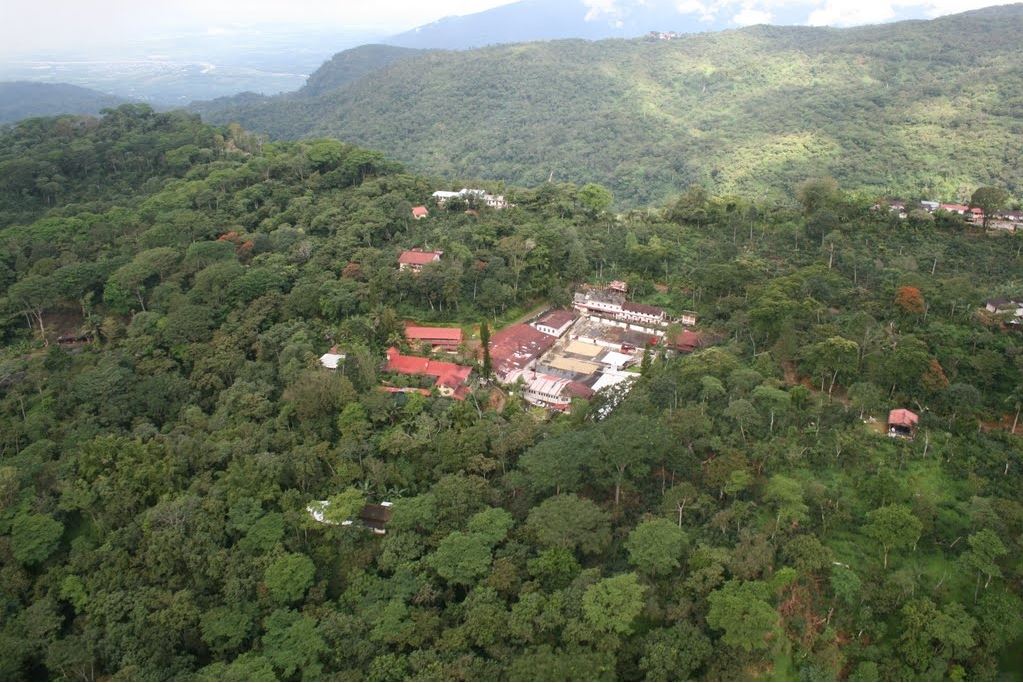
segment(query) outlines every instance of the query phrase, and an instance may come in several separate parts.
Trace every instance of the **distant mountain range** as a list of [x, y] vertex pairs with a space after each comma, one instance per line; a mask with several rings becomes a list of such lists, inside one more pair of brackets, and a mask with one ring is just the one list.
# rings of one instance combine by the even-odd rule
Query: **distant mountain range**
[[86, 88], [65, 84], [49, 84], [29, 82], [0, 82], [0, 124], [14, 122], [28, 117], [47, 116], [63, 114], [97, 114], [104, 108], [114, 107], [127, 102], [128, 100]]
[[[597, 40], [609, 38], [635, 38], [651, 32], [701, 33], [737, 28], [748, 24], [805, 25], [812, 18], [813, 3], [791, 3], [787, 6], [769, 2], [770, 11], [751, 9], [751, 3], [738, 0], [719, 0], [715, 2], [680, 2], [676, 0], [521, 0], [471, 15], [448, 17], [384, 40], [386, 44], [414, 48], [464, 49], [498, 44], [570, 38]], [[891, 21], [923, 18], [922, 8], [896, 5]]]
[[696, 182], [716, 193], [791, 196], [793, 185], [812, 175], [832, 174], [847, 188], [875, 192], [952, 198], [988, 182], [1023, 192], [1023, 50], [1023, 5], [1010, 5], [935, 19], [847, 29], [758, 26], [669, 40], [551, 41], [460, 51], [410, 51], [395, 47], [364, 46], [337, 56], [315, 73], [304, 90], [278, 97], [244, 96], [197, 104], [193, 108], [215, 123], [233, 121], [276, 138], [332, 136], [382, 151], [421, 171], [466, 178], [498, 179], [530, 186], [554, 179], [601, 183], [613, 189], [620, 207], [658, 202]]

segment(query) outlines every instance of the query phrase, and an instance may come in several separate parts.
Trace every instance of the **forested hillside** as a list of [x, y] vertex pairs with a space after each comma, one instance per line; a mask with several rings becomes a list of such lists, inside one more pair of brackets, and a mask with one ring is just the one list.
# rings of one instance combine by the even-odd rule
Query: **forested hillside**
[[123, 98], [68, 84], [31, 83], [32, 82], [0, 82], [0, 124], [10, 123], [34, 116], [51, 116], [63, 114], [74, 114], [78, 115], [99, 114], [104, 108], [115, 107], [126, 102]]
[[[237, 127], [212, 129], [193, 117], [134, 106], [94, 119], [38, 119], [0, 134], [0, 677], [5, 679], [266, 680], [1018, 679], [1023, 673], [1023, 502], [1021, 336], [981, 310], [985, 299], [1023, 290], [1019, 236], [991, 236], [947, 214], [914, 213], [903, 222], [821, 179], [803, 183], [788, 205], [714, 196], [695, 186], [657, 207], [614, 216], [600, 187], [556, 183], [504, 191], [515, 206], [501, 211], [436, 206], [419, 222], [410, 213], [440, 185], [372, 152], [331, 140], [267, 143]], [[527, 407], [513, 388], [475, 382], [466, 401], [380, 391], [384, 350], [402, 340], [403, 320], [457, 324], [472, 336], [483, 321], [495, 330], [533, 309], [570, 302], [574, 285], [598, 278], [627, 280], [635, 298], [673, 311], [695, 308], [711, 347], [676, 358], [653, 352], [629, 396], [602, 420], [615, 397], [599, 395], [561, 416]], [[394, 503], [385, 535], [335, 523], [381, 500]], [[426, 246], [445, 251], [443, 260], [415, 275], [396, 268], [399, 250]], [[883, 427], [892, 408], [916, 410], [920, 419], [914, 440], [889, 439]], [[348, 358], [336, 373], [317, 358], [335, 344]], [[306, 506], [330, 500], [332, 518], [316, 522]]]
[[[419, 171], [496, 179], [532, 186], [548, 179], [601, 183], [613, 189], [619, 206], [628, 207], [662, 201], [695, 182], [717, 193], [776, 198], [790, 195], [794, 185], [808, 175], [831, 174], [850, 189], [949, 200], [968, 195], [978, 185], [998, 183], [1018, 195], [1023, 184], [1020, 146], [1023, 81], [1019, 37], [1023, 32], [1023, 5], [1012, 5], [931, 20], [849, 29], [761, 26], [666, 41], [563, 41], [503, 46], [460, 52], [432, 52], [400, 61], [333, 92], [201, 106], [204, 116], [215, 122], [237, 121], [252, 130], [283, 139], [328, 135], [383, 151]], [[322, 72], [314, 80], [331, 80]]]

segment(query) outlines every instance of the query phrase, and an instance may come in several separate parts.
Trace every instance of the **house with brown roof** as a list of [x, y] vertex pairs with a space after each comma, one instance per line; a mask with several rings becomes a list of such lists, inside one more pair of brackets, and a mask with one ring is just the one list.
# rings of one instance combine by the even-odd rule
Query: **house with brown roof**
[[411, 212], [412, 216], [415, 220], [420, 220], [429, 216], [429, 212], [426, 206], [417, 206], [412, 208]]
[[421, 272], [424, 266], [433, 263], [439, 262], [444, 251], [425, 251], [418, 248], [402, 252], [398, 259], [399, 269], [401, 271], [409, 270], [415, 273]]
[[664, 323], [665, 319], [665, 312], [659, 307], [633, 302], [624, 302], [621, 307], [622, 311], [619, 315], [620, 319], [630, 322], [648, 325], [660, 325]]
[[666, 348], [677, 353], [687, 354], [697, 350], [705, 345], [704, 337], [700, 333], [689, 330], [682, 330], [674, 337], [665, 339]]
[[578, 317], [577, 313], [573, 310], [561, 309], [555, 309], [547, 312], [533, 323], [532, 326], [542, 333], [559, 338], [568, 330]]
[[555, 345], [557, 340], [554, 336], [546, 334], [528, 325], [519, 323], [509, 326], [497, 332], [491, 337], [489, 347], [494, 373], [498, 380], [507, 384], [513, 383], [526, 371], [534, 368], [538, 359]]

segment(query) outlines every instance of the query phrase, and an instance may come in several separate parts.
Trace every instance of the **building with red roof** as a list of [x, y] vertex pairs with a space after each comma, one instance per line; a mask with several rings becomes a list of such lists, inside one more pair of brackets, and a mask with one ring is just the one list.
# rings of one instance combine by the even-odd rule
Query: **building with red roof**
[[888, 421], [888, 435], [893, 438], [913, 438], [920, 417], [915, 413], [906, 409], [895, 409], [889, 412]]
[[437, 361], [422, 357], [403, 355], [396, 347], [391, 347], [387, 352], [386, 372], [408, 375], [428, 376], [435, 378], [434, 386], [442, 396], [453, 398], [459, 400], [464, 400], [469, 391], [468, 380], [473, 368], [443, 361]]
[[542, 332], [528, 325], [519, 323], [509, 326], [494, 334], [490, 341], [490, 354], [495, 375], [502, 383], [512, 383], [526, 371], [532, 369], [540, 357], [554, 346], [558, 338]]
[[420, 249], [414, 249], [402, 252], [398, 260], [399, 266], [399, 270], [410, 270], [416, 273], [421, 272], [423, 266], [440, 261], [443, 251], [424, 251]]
[[670, 350], [679, 353], [691, 353], [705, 345], [705, 341], [703, 337], [700, 333], [689, 330], [682, 330], [675, 337], [665, 340], [666, 347]]
[[420, 219], [428, 217], [429, 213], [427, 207], [423, 206], [417, 206], [412, 208], [412, 215], [415, 220], [420, 220]]
[[433, 350], [456, 351], [463, 339], [462, 329], [458, 328], [416, 326], [408, 323], [405, 328], [405, 337], [410, 343], [417, 344], [429, 343]]

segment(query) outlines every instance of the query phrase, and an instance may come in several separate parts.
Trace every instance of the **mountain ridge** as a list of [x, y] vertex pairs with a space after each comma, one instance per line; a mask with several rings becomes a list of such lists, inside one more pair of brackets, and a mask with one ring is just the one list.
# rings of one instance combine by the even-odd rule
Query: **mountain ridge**
[[754, 26], [666, 41], [628, 40], [565, 40], [494, 46], [468, 51], [428, 51], [388, 62], [337, 89], [196, 109], [215, 122], [233, 121], [278, 139], [330, 135], [386, 152], [415, 168], [452, 176], [490, 178], [529, 186], [553, 177], [580, 183], [596, 182], [611, 186], [623, 207], [659, 201], [695, 182], [719, 193], [786, 194], [804, 178], [828, 173], [852, 189], [901, 194], [960, 196], [979, 184], [1001, 184], [1015, 191], [1022, 186], [1019, 153], [1012, 151], [1020, 114], [1023, 65], [1015, 38], [1023, 31], [1023, 5], [1016, 4], [929, 20], [842, 29], [806, 27]]
[[130, 102], [126, 99], [88, 88], [64, 83], [39, 83], [27, 81], [0, 82], [0, 124], [11, 123], [30, 117], [59, 115], [63, 114], [84, 115], [98, 115], [102, 109], [113, 107]]

